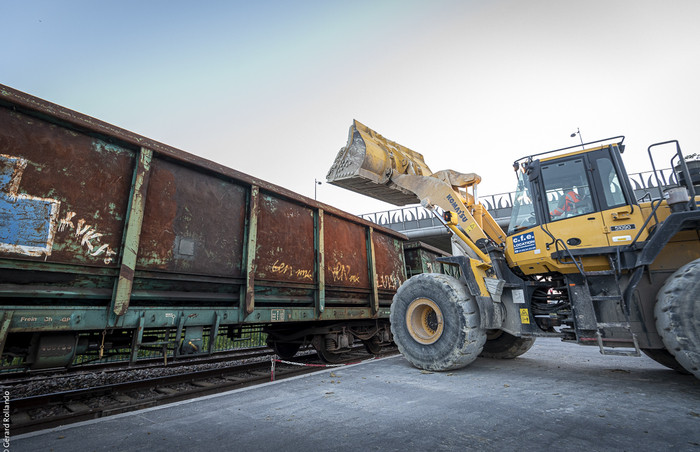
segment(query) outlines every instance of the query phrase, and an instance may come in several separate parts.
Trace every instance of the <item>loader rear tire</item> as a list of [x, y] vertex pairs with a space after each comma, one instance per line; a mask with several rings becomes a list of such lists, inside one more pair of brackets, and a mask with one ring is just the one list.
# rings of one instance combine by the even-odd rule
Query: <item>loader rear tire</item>
[[679, 364], [686, 370], [700, 379], [700, 259], [696, 259], [680, 268], [672, 275], [668, 279], [657, 295], [657, 300], [654, 311], [657, 331], [661, 337], [666, 348]]
[[465, 367], [477, 358], [481, 352], [486, 338], [485, 330], [480, 327], [480, 319], [477, 304], [467, 292], [465, 286], [458, 280], [447, 275], [423, 273], [413, 277], [401, 285], [394, 297], [390, 312], [391, 328], [394, 340], [403, 356], [414, 366], [421, 369], [433, 371], [445, 371]]
[[689, 375], [690, 373], [681, 366], [673, 355], [665, 349], [640, 349], [643, 353], [653, 360], [662, 365], [683, 374]]
[[487, 333], [487, 339], [480, 357], [499, 359], [510, 359], [515, 358], [527, 352], [535, 344], [535, 338], [527, 338], [514, 336], [501, 330], [489, 330]]

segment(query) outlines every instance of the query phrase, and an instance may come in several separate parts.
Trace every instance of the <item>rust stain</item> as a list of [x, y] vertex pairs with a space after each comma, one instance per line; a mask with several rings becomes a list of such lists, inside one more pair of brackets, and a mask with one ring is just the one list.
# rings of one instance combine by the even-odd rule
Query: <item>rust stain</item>
[[313, 283], [315, 253], [314, 248], [314, 233], [313, 210], [306, 206], [275, 197], [268, 193], [261, 192], [257, 242], [258, 247], [256, 280], [269, 280], [286, 282]]
[[214, 177], [210, 174], [193, 170], [164, 160], [154, 159], [145, 210], [138, 264], [140, 268], [156, 268], [176, 272], [184, 272], [211, 275], [238, 277], [242, 275], [242, 255], [246, 212], [245, 187]]
[[175, 240], [173, 225], [177, 214], [177, 205], [175, 197], [176, 187], [175, 176], [161, 160], [154, 159], [151, 163], [151, 172], [144, 210], [144, 220], [142, 225], [139, 254], [137, 261], [137, 268], [150, 268], [167, 269], [169, 264], [172, 260], [172, 256]]
[[403, 250], [401, 242], [394, 238], [384, 234], [378, 233], [375, 229], [374, 240], [378, 288], [394, 291], [404, 282], [405, 278]]
[[368, 274], [368, 268], [366, 238], [366, 227], [348, 221], [334, 215], [327, 214], [324, 218], [324, 244], [326, 253], [325, 260], [325, 279], [327, 287], [340, 286], [355, 287], [370, 290], [370, 285]]

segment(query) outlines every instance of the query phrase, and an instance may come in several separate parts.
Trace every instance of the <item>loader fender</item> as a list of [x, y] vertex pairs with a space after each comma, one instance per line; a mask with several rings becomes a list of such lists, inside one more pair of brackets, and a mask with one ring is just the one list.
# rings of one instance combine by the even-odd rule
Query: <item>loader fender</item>
[[[438, 258], [438, 261], [453, 264], [459, 265], [463, 276], [463, 281], [469, 294], [473, 297], [478, 306], [480, 314], [480, 327], [485, 330], [500, 329], [505, 320], [506, 311], [504, 305], [500, 302], [500, 298], [503, 288], [503, 283], [500, 284], [498, 279], [488, 275], [486, 271], [480, 266], [481, 262], [477, 260], [463, 256], [454, 256], [452, 257]], [[492, 280], [493, 284], [486, 284], [486, 280]], [[489, 287], [492, 288], [490, 292]]]

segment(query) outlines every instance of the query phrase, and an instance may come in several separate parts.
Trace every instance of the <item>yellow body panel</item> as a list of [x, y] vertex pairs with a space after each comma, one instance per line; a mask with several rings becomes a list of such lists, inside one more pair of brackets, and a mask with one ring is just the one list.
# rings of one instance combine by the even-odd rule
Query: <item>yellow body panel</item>
[[[578, 239], [582, 241], [577, 245], [566, 243], [570, 250], [612, 246], [625, 246], [631, 244], [638, 234], [637, 242], [645, 242], [650, 232], [658, 223], [652, 218], [639, 235], [640, 229], [652, 210], [651, 203], [644, 203], [639, 206], [624, 206], [604, 211], [561, 220], [525, 230], [508, 237], [506, 245], [506, 257], [510, 266], [519, 267], [522, 272], [529, 275], [551, 272], [572, 273], [579, 271], [574, 264], [562, 264], [550, 256], [556, 251], [564, 249], [561, 245], [558, 249], [546, 229], [553, 236], [566, 242], [571, 239]], [[697, 231], [685, 231], [677, 234], [664, 248], [650, 268], [654, 270], [674, 270], [700, 255], [700, 243]], [[585, 271], [602, 271], [611, 269], [606, 257], [593, 255], [581, 257]], [[671, 212], [664, 200], [655, 213], [659, 223], [665, 220]]]
[[[533, 227], [508, 237], [505, 253], [509, 266], [514, 267], [519, 267], [524, 274], [539, 274], [553, 272], [571, 273], [578, 271], [574, 264], [561, 264], [551, 256], [555, 251], [565, 249], [561, 244], [558, 248], [551, 236], [566, 241], [575, 237], [582, 241], [579, 245], [566, 244], [568, 248], [573, 250], [585, 248], [604, 247], [608, 246], [608, 241], [604, 231], [604, 226], [601, 213], [594, 213], [543, 225], [543, 227]], [[592, 256], [583, 258], [584, 269], [590, 271], [601, 271], [609, 268], [609, 263], [607, 259], [601, 256]]]
[[650, 266], [650, 270], [655, 271], [674, 271], [684, 264], [692, 261], [700, 257], [700, 238], [697, 231], [683, 231], [679, 233], [664, 247], [659, 255]]
[[470, 265], [476, 281], [479, 287], [480, 295], [486, 297], [491, 297], [489, 292], [483, 279], [489, 277], [486, 272], [486, 267], [482, 263], [475, 259], [470, 259]]
[[[658, 256], [650, 266], [650, 270], [661, 271], [672, 271], [687, 263], [700, 257], [700, 234], [695, 230], [682, 231], [675, 235], [663, 248]], [[656, 212], [658, 222], [662, 222], [672, 213], [664, 200]], [[646, 218], [651, 213], [652, 209], [651, 203], [642, 203], [641, 206], [642, 217]], [[656, 221], [652, 218], [640, 240], [646, 239], [649, 232], [657, 225]], [[700, 195], [695, 199], [700, 202]]]

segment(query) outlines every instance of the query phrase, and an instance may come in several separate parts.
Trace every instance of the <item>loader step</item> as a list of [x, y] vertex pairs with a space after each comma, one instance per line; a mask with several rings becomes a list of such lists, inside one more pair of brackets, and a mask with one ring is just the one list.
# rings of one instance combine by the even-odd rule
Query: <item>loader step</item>
[[617, 273], [616, 271], [612, 270], [604, 270], [600, 271], [586, 271], [586, 276], [599, 276], [616, 275]]
[[[596, 334], [597, 341], [601, 355], [624, 356], [634, 356], [638, 357], [641, 356], [641, 351], [639, 347], [636, 335], [632, 332], [632, 341], [625, 341], [620, 343], [631, 344], [633, 349], [626, 349], [618, 350], [619, 347], [605, 347], [604, 344], [605, 339], [603, 337], [599, 330]], [[605, 324], [610, 326], [611, 324]]]
[[603, 323], [597, 323], [597, 327], [600, 329], [601, 328], [623, 328], [627, 330], [630, 330], [631, 326], [629, 322], [607, 322]]
[[623, 299], [620, 295], [608, 295], [606, 296], [591, 296], [591, 300], [598, 301], [619, 301]]

